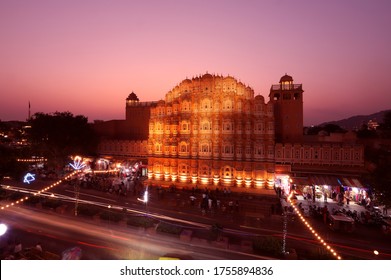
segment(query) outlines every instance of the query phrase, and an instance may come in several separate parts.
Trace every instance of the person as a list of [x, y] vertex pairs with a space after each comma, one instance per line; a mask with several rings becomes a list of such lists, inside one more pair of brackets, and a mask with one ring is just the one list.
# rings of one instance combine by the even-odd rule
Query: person
[[327, 193], [325, 190], [323, 194], [324, 198], [324, 202], [327, 202]]
[[383, 215], [388, 215], [388, 209], [387, 205], [384, 205], [383, 210]]
[[19, 257], [19, 256], [22, 252], [22, 243], [18, 240], [15, 245], [14, 250], [14, 252], [15, 256]]
[[40, 253], [44, 252], [43, 251], [42, 248], [41, 243], [37, 243], [35, 247], [36, 250]]
[[324, 224], [327, 224], [328, 213], [328, 209], [326, 205], [325, 205], [323, 209], [323, 218]]

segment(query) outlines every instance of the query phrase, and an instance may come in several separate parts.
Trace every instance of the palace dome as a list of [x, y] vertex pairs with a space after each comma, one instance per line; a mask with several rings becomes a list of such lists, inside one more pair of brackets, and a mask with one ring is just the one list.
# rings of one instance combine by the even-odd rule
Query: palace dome
[[283, 82], [293, 82], [293, 78], [290, 76], [286, 74], [285, 75], [281, 77], [280, 82], [280, 83]]
[[131, 92], [127, 98], [126, 100], [137, 101], [139, 101], [139, 99], [135, 93], [133, 92]]

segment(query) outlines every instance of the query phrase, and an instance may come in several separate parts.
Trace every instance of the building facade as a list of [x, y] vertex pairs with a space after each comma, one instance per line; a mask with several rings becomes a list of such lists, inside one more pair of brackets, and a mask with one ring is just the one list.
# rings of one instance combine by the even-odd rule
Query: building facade
[[274, 124], [273, 105], [265, 102], [263, 97], [259, 95], [254, 97], [254, 90], [230, 76], [225, 77], [206, 74], [199, 77], [185, 80], [166, 94], [165, 100], [159, 101], [156, 107], [151, 109], [151, 116], [149, 124], [148, 155], [149, 179], [162, 180], [176, 182], [191, 182], [195, 184], [211, 184], [227, 186], [268, 187], [273, 187], [274, 173]]
[[[126, 121], [110, 121], [106, 132], [112, 136], [103, 138], [99, 146], [99, 154], [117, 157], [148, 158], [148, 178], [153, 181], [186, 183], [234, 187], [273, 188], [276, 178], [308, 177], [312, 174], [350, 174], [356, 178], [364, 171], [364, 146], [358, 143], [354, 132], [329, 134], [322, 132], [318, 135], [303, 135], [303, 90], [301, 84], [294, 84], [291, 76], [286, 75], [281, 78], [279, 84], [271, 86], [268, 103], [261, 95], [254, 95], [253, 89], [231, 77], [206, 74], [201, 76], [184, 80], [165, 95], [165, 99], [157, 102], [140, 102], [135, 94], [131, 93], [126, 100]], [[115, 131], [119, 127], [126, 131], [126, 137], [121, 139]]]

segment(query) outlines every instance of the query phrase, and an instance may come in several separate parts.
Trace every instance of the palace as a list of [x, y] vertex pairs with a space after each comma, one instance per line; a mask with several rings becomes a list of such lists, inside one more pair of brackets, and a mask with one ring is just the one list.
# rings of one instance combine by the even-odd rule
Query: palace
[[273, 186], [274, 178], [274, 125], [273, 104], [264, 102], [264, 98], [260, 95], [254, 97], [254, 91], [249, 87], [231, 77], [212, 76], [209, 73], [191, 80], [186, 79], [166, 94], [165, 101], [160, 101], [155, 108], [151, 108], [151, 116], [149, 124], [148, 153], [149, 178], [170, 181], [188, 182], [206, 184], [220, 184], [224, 186], [249, 186], [253, 185], [258, 187]]
[[185, 79], [165, 95], [164, 100], [149, 102], [140, 102], [136, 94], [132, 92], [126, 100], [126, 120], [105, 122], [95, 124], [96, 129], [103, 137], [98, 151], [102, 155], [126, 158], [144, 158], [148, 163], [148, 180], [170, 183], [178, 183], [253, 188], [274, 188], [276, 178], [310, 177], [311, 174], [340, 175], [357, 177], [362, 174], [364, 165], [364, 147], [358, 144], [354, 133], [336, 134], [303, 135], [303, 92], [302, 84], [294, 84], [291, 76], [284, 74], [279, 83], [271, 86], [268, 103], [262, 95], [255, 95], [254, 90], [231, 76], [212, 75], [208, 73], [191, 79]]

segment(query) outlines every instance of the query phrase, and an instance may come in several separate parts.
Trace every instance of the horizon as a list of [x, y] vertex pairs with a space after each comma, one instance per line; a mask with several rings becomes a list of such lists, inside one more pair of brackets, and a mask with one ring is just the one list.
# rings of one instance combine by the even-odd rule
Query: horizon
[[75, 115], [85, 115], [91, 123], [95, 120], [125, 120], [125, 99], [133, 90], [142, 102], [157, 101], [184, 79], [208, 73], [234, 77], [254, 89], [254, 95], [262, 94], [267, 102], [271, 85], [276, 84], [285, 73], [293, 77], [294, 83], [303, 85], [304, 95], [304, 125], [309, 126], [339, 120], [358, 115], [366, 115], [390, 109], [391, 99], [388, 84], [388, 71], [391, 67], [391, 36], [387, 35], [390, 22], [391, 1], [335, 1], [321, 2], [305, 0], [292, 2], [283, 0], [276, 2], [250, 0], [243, 3], [236, 1], [114, 1], [109, 3], [103, 0], [75, 2], [55, 2], [47, 0], [30, 1], [1, 1], [0, 6], [0, 33], [2, 40], [0, 47], [0, 92], [4, 99], [0, 103], [0, 121], [26, 120], [28, 116], [28, 104], [31, 103], [31, 115], [37, 112], [48, 113], [68, 111]]

